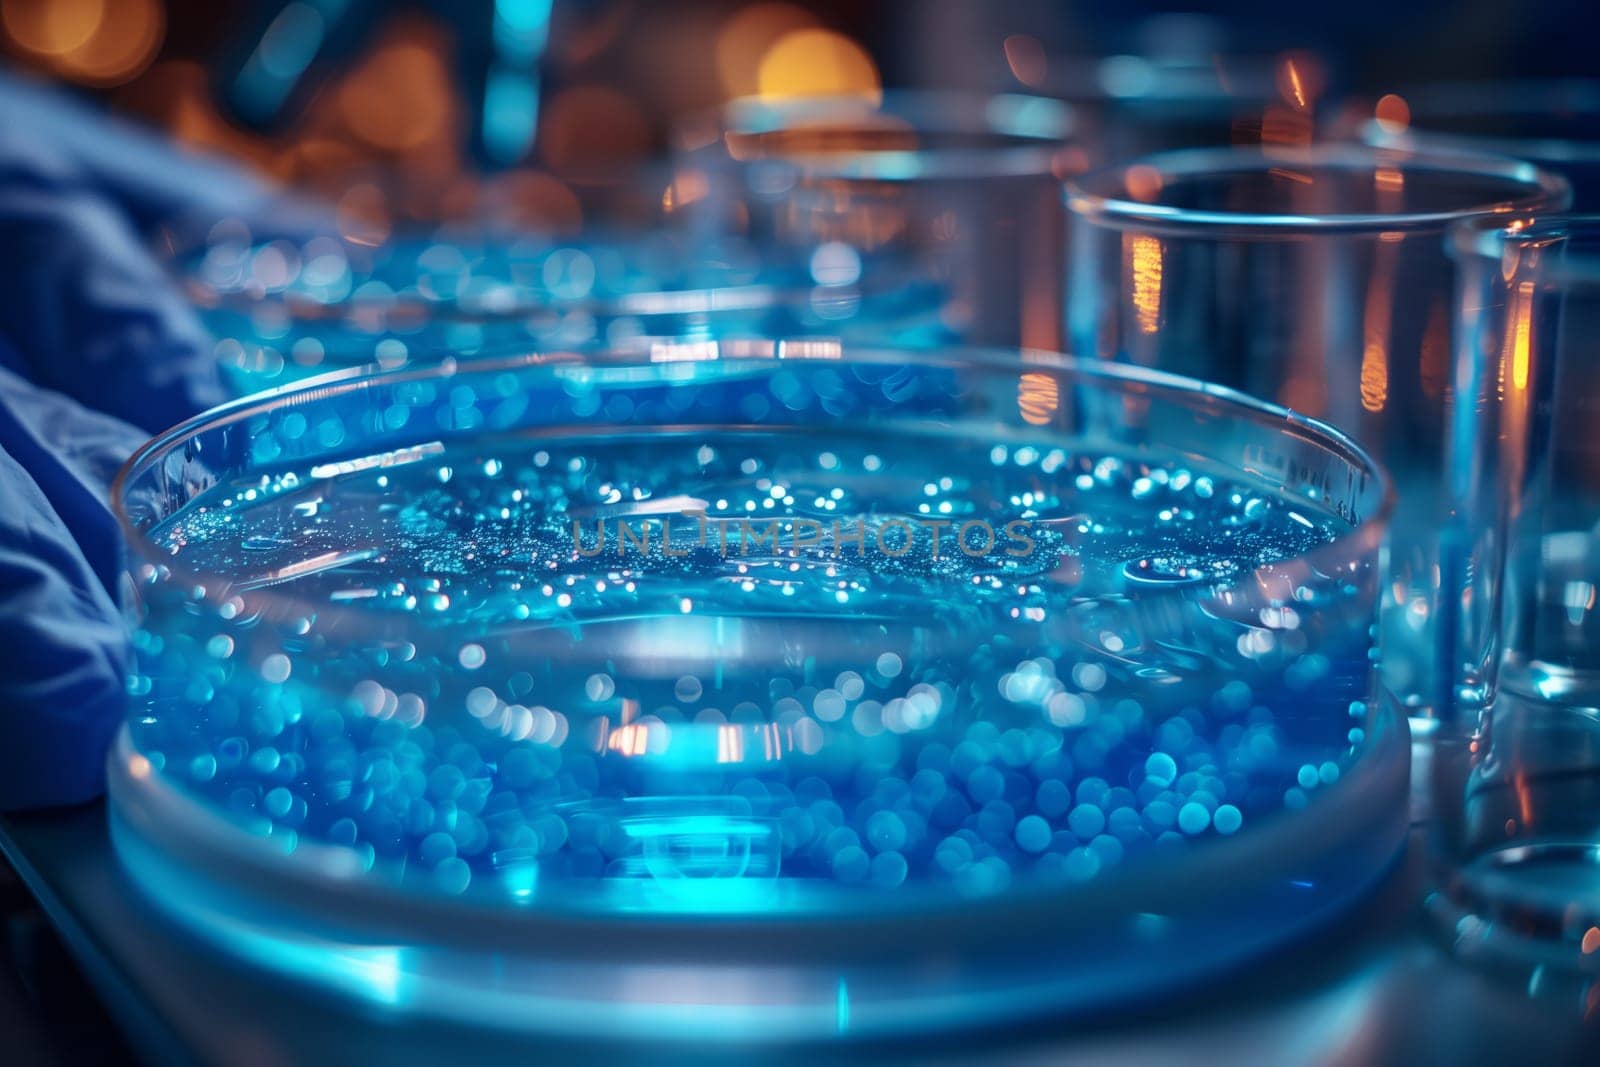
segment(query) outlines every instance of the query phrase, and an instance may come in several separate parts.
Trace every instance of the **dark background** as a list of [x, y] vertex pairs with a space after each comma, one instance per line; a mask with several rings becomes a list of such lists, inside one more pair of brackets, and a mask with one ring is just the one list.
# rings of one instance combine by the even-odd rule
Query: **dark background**
[[[1593, 39], [1600, 17], [1593, 0], [1349, 0], [1333, 3], [1245, 1], [1203, 7], [1138, 0], [843, 0], [781, 3], [722, 0], [556, 0], [541, 78], [541, 126], [534, 156], [522, 164], [555, 173], [646, 158], [664, 151], [675, 120], [755, 89], [756, 55], [787, 32], [807, 28], [827, 30], [868, 53], [881, 85], [1028, 91], [1007, 60], [1007, 38], [1021, 38], [1044, 62], [1034, 86], [1047, 93], [1074, 56], [1171, 51], [1273, 57], [1296, 49], [1313, 55], [1326, 83], [1316, 113], [1325, 121], [1335, 101], [1353, 97], [1365, 105], [1379, 94], [1434, 80], [1600, 75]], [[186, 141], [240, 156], [287, 180], [318, 180], [358, 162], [401, 162], [454, 172], [471, 172], [473, 159], [458, 147], [469, 139], [470, 60], [461, 56], [493, 20], [494, 0], [355, 0], [361, 29], [346, 51], [317, 71], [316, 89], [296, 101], [283, 122], [268, 126], [242, 124], [215, 92], [217, 73], [246, 53], [285, 0], [0, 0], [0, 49], [12, 65], [36, 71], [165, 127]], [[56, 39], [40, 50], [41, 12], [49, 10]], [[98, 18], [97, 41], [60, 52]]]

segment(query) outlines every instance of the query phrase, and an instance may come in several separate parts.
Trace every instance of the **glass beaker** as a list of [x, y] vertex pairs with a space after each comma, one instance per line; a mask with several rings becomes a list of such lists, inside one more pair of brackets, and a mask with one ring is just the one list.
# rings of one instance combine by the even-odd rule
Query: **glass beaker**
[[1450, 429], [1449, 487], [1453, 509], [1442, 552], [1449, 630], [1456, 638], [1453, 676], [1461, 714], [1477, 722], [1458, 773], [1438, 776], [1436, 804], [1449, 875], [1434, 905], [1451, 917], [1463, 948], [1600, 972], [1600, 613], [1600, 367], [1593, 355], [1600, 338], [1600, 216], [1555, 215], [1463, 224], [1451, 236], [1460, 271], [1455, 375], [1458, 393]]
[[1442, 446], [1449, 374], [1452, 267], [1441, 236], [1453, 220], [1525, 209], [1561, 208], [1569, 195], [1565, 181], [1524, 163], [1484, 156], [1411, 154], [1360, 147], [1319, 147], [1308, 149], [1229, 149], [1176, 152], [1084, 176], [1069, 184], [1068, 333], [1074, 353], [1153, 366], [1232, 386], [1339, 425], [1377, 453], [1393, 473], [1400, 494], [1382, 622], [1385, 684], [1424, 729], [1442, 701], [1433, 626]]
[[[924, 347], [955, 342], [1057, 348], [1061, 338], [1059, 300], [1062, 257], [1060, 178], [1087, 165], [1085, 150], [1070, 143], [1076, 131], [1073, 109], [1056, 100], [1019, 95], [986, 96], [931, 92], [890, 92], [880, 99], [857, 95], [736, 100], [716, 116], [697, 118], [679, 131], [680, 179], [699, 202], [690, 204], [709, 255], [728, 246], [753, 253], [763, 273], [781, 285], [808, 288], [815, 318], [835, 321], [846, 340]], [[868, 302], [888, 311], [864, 315], [858, 310]]]

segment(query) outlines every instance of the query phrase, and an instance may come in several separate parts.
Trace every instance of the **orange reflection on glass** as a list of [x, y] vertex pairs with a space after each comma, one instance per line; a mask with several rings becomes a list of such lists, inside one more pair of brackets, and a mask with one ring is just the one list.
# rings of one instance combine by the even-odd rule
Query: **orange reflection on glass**
[[662, 202], [663, 210], [669, 213], [703, 199], [709, 193], [709, 182], [705, 173], [695, 170], [684, 170], [676, 173], [663, 192]]
[[1410, 118], [1409, 104], [1398, 94], [1386, 94], [1378, 100], [1375, 110], [1375, 118], [1385, 133], [1394, 133], [1402, 131], [1409, 125]]
[[1313, 142], [1314, 124], [1310, 113], [1298, 106], [1278, 105], [1268, 105], [1263, 112], [1260, 138], [1263, 145], [1298, 147], [1308, 146]]
[[862, 96], [875, 102], [881, 99], [881, 81], [875, 63], [859, 45], [839, 33], [821, 29], [805, 29], [786, 33], [763, 55], [758, 70], [758, 94], [767, 98], [825, 95]]
[[1518, 286], [1514, 313], [1515, 317], [1512, 339], [1512, 385], [1520, 392], [1528, 387], [1531, 347], [1532, 315], [1534, 287], [1533, 281], [1523, 281]]
[[1303, 185], [1312, 185], [1316, 182], [1313, 176], [1304, 172], [1278, 167], [1268, 169], [1268, 174], [1275, 178], [1289, 181]]
[[1372, 413], [1382, 412], [1387, 402], [1389, 377], [1388, 344], [1392, 318], [1392, 283], [1397, 263], [1401, 233], [1381, 233], [1375, 253], [1375, 263], [1366, 298], [1363, 326], [1363, 352], [1360, 373], [1360, 394], [1363, 408]]
[[1039, 372], [1030, 372], [1020, 375], [1018, 387], [1018, 404], [1019, 412], [1024, 421], [1032, 425], [1042, 426], [1050, 423], [1059, 406], [1059, 384], [1053, 375]]
[[1163, 265], [1163, 249], [1158, 238], [1143, 234], [1130, 234], [1125, 237], [1125, 250], [1131, 278], [1132, 299], [1140, 333], [1153, 334], [1159, 329], [1162, 293]]
[[650, 742], [650, 725], [641, 721], [617, 726], [609, 734], [606, 747], [611, 751], [626, 757], [637, 757], [647, 754]]
[[1279, 80], [1280, 95], [1289, 103], [1301, 110], [1307, 109], [1310, 102], [1310, 95], [1299, 65], [1295, 57], [1286, 57], [1279, 69]]
[[1024, 85], [1036, 88], [1043, 84], [1047, 73], [1047, 60], [1043, 47], [1037, 39], [1027, 35], [1017, 34], [1007, 37], [1002, 44], [1007, 63], [1014, 77]]

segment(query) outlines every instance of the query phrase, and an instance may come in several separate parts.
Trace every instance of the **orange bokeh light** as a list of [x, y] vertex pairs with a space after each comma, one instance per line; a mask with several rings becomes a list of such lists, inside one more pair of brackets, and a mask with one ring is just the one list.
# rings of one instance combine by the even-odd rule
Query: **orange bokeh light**
[[1125, 182], [1128, 195], [1134, 200], [1147, 203], [1155, 200], [1162, 190], [1164, 182], [1161, 172], [1155, 167], [1147, 164], [1133, 164], [1125, 172]]
[[881, 98], [881, 82], [877, 68], [870, 56], [856, 43], [836, 32], [818, 29], [805, 29], [784, 34], [761, 58], [758, 75], [758, 91], [761, 96], [771, 98], [823, 95], [856, 95], [878, 102]]
[[105, 87], [123, 84], [142, 72], [154, 58], [165, 35], [165, 9], [157, 0], [0, 0], [0, 27], [15, 47], [61, 76], [81, 84]]
[[715, 44], [716, 71], [723, 91], [730, 98], [754, 95], [760, 91], [759, 73], [762, 59], [779, 39], [794, 31], [818, 28], [817, 20], [811, 13], [788, 3], [760, 3], [742, 9], [733, 15], [719, 31]]
[[104, 18], [105, 0], [7, 0], [0, 8], [0, 19], [7, 34], [18, 47], [41, 56], [63, 56], [83, 46], [95, 34]]
[[365, 60], [339, 89], [338, 104], [340, 116], [357, 138], [386, 151], [407, 151], [422, 147], [444, 132], [450, 119], [449, 101], [454, 93], [444, 64], [437, 51], [415, 41], [400, 41], [379, 49]]

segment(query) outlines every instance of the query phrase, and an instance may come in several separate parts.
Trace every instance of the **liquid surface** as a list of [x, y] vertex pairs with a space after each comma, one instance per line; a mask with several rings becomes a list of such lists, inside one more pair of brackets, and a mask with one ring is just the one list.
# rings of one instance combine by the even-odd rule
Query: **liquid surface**
[[1369, 622], [1342, 578], [1303, 566], [1275, 598], [1251, 571], [1324, 547], [1350, 527], [1310, 500], [1280, 496], [1182, 462], [1112, 455], [1068, 441], [985, 443], [897, 432], [893, 438], [695, 431], [594, 439], [486, 438], [472, 447], [429, 445], [273, 473], [212, 488], [153, 532], [184, 571], [229, 576], [136, 634], [134, 741], [155, 768], [247, 829], [291, 852], [316, 842], [351, 849], [375, 875], [425, 891], [606, 909], [770, 909], [921, 888], [985, 896], [1024, 882], [1094, 880], [1153, 851], [1237, 834], [1335, 784], [1363, 750], [1371, 674]]
[[863, 254], [841, 242], [815, 241], [766, 266], [746, 243], [732, 238], [690, 254], [688, 233], [661, 233], [647, 240], [571, 243], [533, 234], [514, 241], [444, 231], [412, 235], [369, 248], [323, 236], [301, 240], [263, 240], [224, 228], [175, 265], [212, 337], [224, 380], [238, 396], [335, 370], [371, 364], [394, 367], [416, 359], [533, 346], [550, 349], [592, 346], [650, 351], [652, 344], [734, 337], [844, 336], [881, 343], [933, 347], [956, 339], [943, 287], [909, 274], [906, 263], [873, 263], [876, 285], [863, 287]]

